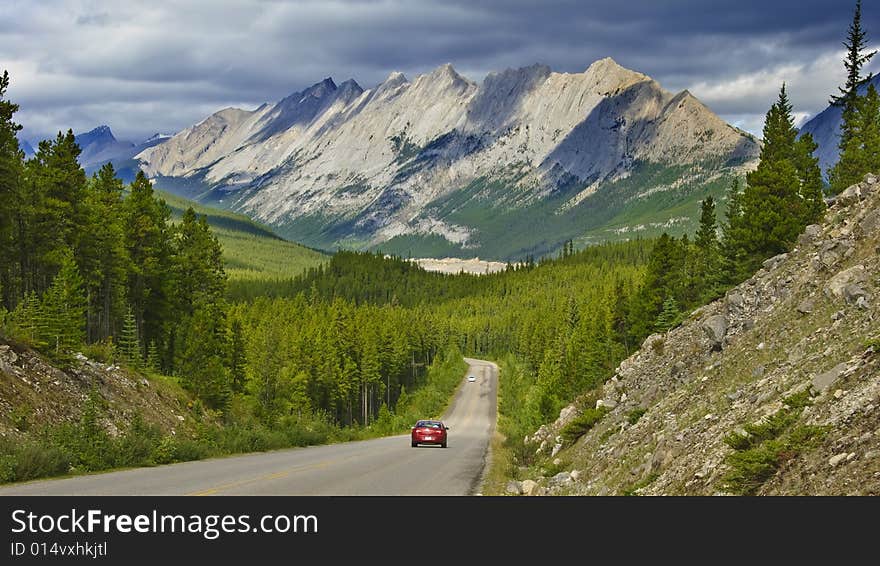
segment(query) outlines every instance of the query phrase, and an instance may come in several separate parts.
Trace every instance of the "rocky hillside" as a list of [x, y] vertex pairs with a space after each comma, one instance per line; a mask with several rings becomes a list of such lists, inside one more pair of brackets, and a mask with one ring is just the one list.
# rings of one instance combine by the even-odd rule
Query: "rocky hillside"
[[[393, 72], [381, 85], [365, 91], [351, 79], [337, 86], [330, 78], [280, 101], [249, 111], [231, 108], [221, 111], [137, 156], [144, 171], [193, 197], [217, 201], [279, 228], [282, 234], [307, 244], [332, 248], [338, 245], [377, 247], [420, 255], [484, 255], [498, 258], [548, 251], [567, 239], [582, 237], [591, 230], [616, 225], [635, 230], [681, 220], [681, 209], [709, 190], [723, 191], [719, 177], [740, 172], [758, 156], [758, 142], [722, 121], [688, 92], [670, 93], [646, 75], [623, 68], [610, 59], [602, 59], [582, 73], [555, 73], [542, 64], [490, 74], [478, 85], [446, 65], [412, 80]], [[540, 228], [527, 231], [510, 229], [526, 225]], [[641, 203], [644, 214], [632, 213]], [[616, 222], [625, 209], [628, 218]]]
[[62, 369], [31, 349], [0, 339], [0, 437], [17, 438], [54, 426], [79, 420], [84, 403], [90, 396], [96, 395], [102, 405], [102, 424], [112, 436], [128, 428], [135, 414], [139, 414], [146, 422], [158, 425], [168, 434], [188, 429], [192, 422], [192, 414], [187, 406], [188, 398], [177, 385], [157, 379], [151, 380], [114, 365], [103, 364], [78, 354], [67, 369]]
[[635, 494], [880, 495], [880, 193], [880, 180], [869, 174], [862, 183], [845, 191], [828, 211], [823, 224], [808, 226], [792, 252], [767, 260], [760, 271], [720, 299], [692, 313], [685, 323], [664, 335], [651, 335], [638, 352], [621, 363], [599, 397], [583, 398], [562, 410], [558, 420], [526, 439], [539, 464], [519, 470], [521, 480], [508, 484], [509, 493], [610, 495]]

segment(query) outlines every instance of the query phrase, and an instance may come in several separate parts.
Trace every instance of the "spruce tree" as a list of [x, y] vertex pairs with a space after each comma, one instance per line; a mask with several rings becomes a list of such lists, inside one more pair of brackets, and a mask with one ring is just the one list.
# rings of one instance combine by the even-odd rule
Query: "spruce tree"
[[669, 330], [681, 322], [681, 312], [677, 302], [673, 296], [669, 296], [663, 301], [662, 309], [655, 322], [655, 331], [663, 333]]
[[182, 339], [179, 350], [181, 354], [176, 370], [183, 386], [195, 394], [211, 408], [225, 410], [229, 400], [231, 388], [229, 371], [225, 362], [228, 349], [226, 319], [223, 305], [209, 302], [195, 304], [193, 314], [180, 324], [180, 335]]
[[41, 301], [46, 323], [44, 340], [54, 355], [66, 355], [85, 342], [85, 317], [87, 303], [84, 288], [84, 283], [73, 257], [73, 252], [69, 250], [60, 256], [60, 269]]
[[849, 135], [848, 142], [841, 146], [841, 151], [838, 162], [829, 172], [829, 179], [834, 192], [837, 193], [850, 186], [861, 181], [866, 173], [877, 171], [880, 166], [880, 159], [878, 155], [880, 151], [880, 97], [872, 83], [868, 88], [866, 95], [857, 98], [848, 123]]
[[123, 318], [120, 335], [116, 343], [117, 350], [119, 355], [123, 361], [135, 368], [139, 367], [142, 360], [140, 342], [136, 319], [133, 309], [129, 306]]
[[710, 196], [702, 201], [701, 206], [700, 224], [695, 237], [696, 257], [695, 284], [698, 288], [698, 302], [702, 303], [716, 295], [722, 280], [721, 267], [722, 269], [721, 248], [717, 233], [716, 205], [713, 198]]
[[10, 309], [14, 307], [18, 294], [18, 275], [15, 270], [16, 260], [13, 225], [19, 206], [19, 194], [21, 190], [23, 167], [23, 154], [20, 149], [16, 135], [23, 128], [14, 121], [14, 115], [20, 107], [6, 98], [6, 92], [10, 83], [8, 72], [4, 71], [0, 79], [0, 305]]
[[858, 88], [872, 76], [862, 77], [862, 68], [876, 55], [877, 51], [865, 52], [867, 44], [867, 33], [862, 29], [861, 18], [861, 0], [857, 0], [854, 16], [844, 43], [847, 53], [844, 63], [847, 74], [845, 85], [839, 88], [840, 94], [831, 97], [831, 103], [842, 108], [842, 120], [838, 145], [840, 160], [828, 172], [830, 194], [838, 194], [852, 184], [859, 181], [861, 177], [866, 171], [862, 170], [860, 160], [858, 155], [865, 144], [865, 140], [861, 138], [861, 127], [859, 115], [859, 99]]
[[38, 349], [43, 349], [49, 344], [44, 340], [47, 333], [47, 326], [45, 314], [39, 298], [35, 291], [29, 291], [22, 298], [16, 307], [9, 315], [13, 333], [19, 338], [28, 342]]
[[132, 308], [142, 346], [154, 340], [161, 348], [168, 338], [166, 328], [171, 318], [171, 298], [174, 271], [171, 260], [171, 246], [168, 223], [170, 216], [170, 211], [166, 204], [155, 196], [151, 183], [141, 171], [130, 186], [130, 193], [123, 204], [123, 221], [124, 241], [129, 265], [126, 289], [126, 297]]
[[112, 164], [106, 163], [91, 179], [87, 193], [88, 217], [88, 229], [83, 235], [80, 256], [80, 262], [86, 283], [89, 298], [88, 337], [93, 341], [106, 338], [114, 333], [124, 314], [126, 285], [129, 268], [123, 226], [123, 182], [117, 178]]
[[732, 220], [725, 234], [725, 245], [740, 258], [734, 270], [739, 273], [753, 273], [765, 258], [788, 251], [806, 225], [817, 219], [823, 206], [818, 196], [820, 182], [817, 161], [809, 152], [815, 147], [810, 138], [797, 141], [791, 112], [792, 108], [783, 84], [777, 101], [767, 113], [764, 129], [764, 141], [757, 169], [747, 174], [747, 185], [739, 203], [742, 213]]
[[243, 328], [240, 320], [234, 319], [230, 329], [230, 359], [229, 363], [231, 386], [233, 392], [240, 393], [244, 391], [246, 379], [246, 346], [244, 336]]
[[[843, 44], [847, 53], [844, 65], [847, 72], [846, 84], [838, 88], [840, 95], [832, 95], [830, 104], [843, 107], [845, 118], [847, 110], [852, 110], [858, 96], [857, 89], [866, 80], [870, 80], [871, 76], [863, 77], [861, 73], [862, 68], [876, 55], [877, 51], [864, 53], [868, 42], [866, 32], [862, 29], [861, 18], [861, 0], [857, 0], [852, 22], [849, 27], [846, 40]], [[844, 121], [844, 133], [846, 127]]]

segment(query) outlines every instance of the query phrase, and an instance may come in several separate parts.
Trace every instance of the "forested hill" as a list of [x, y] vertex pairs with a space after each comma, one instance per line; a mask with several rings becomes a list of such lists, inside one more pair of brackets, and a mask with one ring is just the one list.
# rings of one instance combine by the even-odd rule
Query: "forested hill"
[[197, 215], [205, 218], [222, 247], [224, 265], [229, 278], [230, 295], [236, 297], [256, 295], [275, 288], [278, 282], [288, 281], [309, 269], [319, 266], [328, 259], [327, 254], [283, 239], [268, 227], [258, 223], [243, 215], [219, 209], [204, 206], [161, 190], [156, 190], [156, 195], [168, 205], [173, 222], [179, 222], [188, 208], [192, 208]]

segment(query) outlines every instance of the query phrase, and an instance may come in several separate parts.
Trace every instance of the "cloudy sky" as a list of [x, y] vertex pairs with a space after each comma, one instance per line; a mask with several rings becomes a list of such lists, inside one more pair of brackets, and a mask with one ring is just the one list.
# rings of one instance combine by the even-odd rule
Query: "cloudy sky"
[[[581, 72], [594, 60], [610, 55], [624, 66], [650, 75], [671, 91], [688, 89], [729, 122], [759, 134], [765, 113], [785, 80], [800, 120], [821, 111], [844, 78], [842, 41], [852, 17], [855, 0], [439, 0], [431, 2], [416, 0], [0, 0], [0, 69], [9, 69], [12, 81], [8, 96], [21, 105], [17, 120], [25, 126], [24, 137], [32, 141], [70, 127], [78, 133], [108, 123], [118, 138], [139, 141], [156, 132], [175, 132], [226, 106], [252, 108], [302, 89], [328, 76], [339, 82], [352, 77], [366, 89], [380, 82], [392, 71], [401, 70], [410, 78], [447, 62], [467, 77], [479, 82], [489, 71], [544, 62], [556, 71]], [[865, 1], [863, 19], [871, 46], [880, 46], [880, 1]]]

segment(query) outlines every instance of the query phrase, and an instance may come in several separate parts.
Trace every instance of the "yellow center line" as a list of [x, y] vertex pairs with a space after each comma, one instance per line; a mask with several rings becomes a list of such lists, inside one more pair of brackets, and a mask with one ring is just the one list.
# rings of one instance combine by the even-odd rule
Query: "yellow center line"
[[338, 460], [326, 460], [316, 463], [294, 467], [289, 469], [244, 480], [237, 481], [219, 485], [208, 489], [185, 494], [191, 496], [203, 496], [212, 495], [230, 489], [259, 482], [280, 479], [286, 477], [292, 473], [313, 469], [323, 468], [331, 465]]

